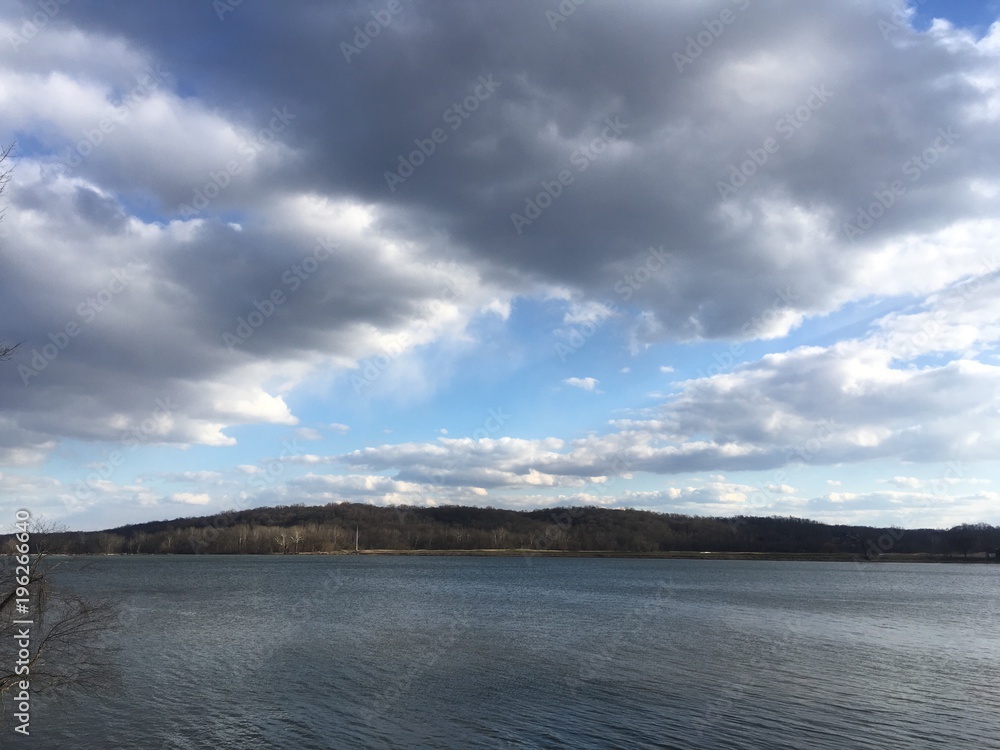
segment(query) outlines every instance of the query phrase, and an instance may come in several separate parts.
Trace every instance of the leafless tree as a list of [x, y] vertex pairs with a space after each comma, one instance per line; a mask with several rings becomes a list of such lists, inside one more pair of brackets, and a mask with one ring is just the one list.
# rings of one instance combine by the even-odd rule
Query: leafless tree
[[[32, 694], [54, 694], [84, 690], [91, 692], [109, 687], [115, 682], [113, 635], [121, 625], [121, 612], [113, 602], [89, 600], [56, 584], [55, 573], [63, 563], [53, 561], [45, 551], [45, 536], [54, 528], [36, 524], [30, 533], [32, 550], [28, 556], [27, 575], [16, 569], [25, 557], [9, 553], [16, 552], [16, 540], [12, 540], [0, 561], [0, 700], [16, 688], [25, 675], [16, 665], [25, 661]], [[20, 647], [15, 636], [24, 627], [14, 622], [31, 620], [29, 655], [22, 661], [19, 653]], [[28, 612], [20, 608], [18, 599], [29, 599]], [[26, 586], [19, 591], [18, 577]]]
[[[15, 143], [8, 146], [0, 148], [0, 197], [2, 195], [11, 178], [11, 174], [13, 167], [9, 165], [12, 158], [12, 153]], [[0, 218], [2, 218], [3, 212], [0, 208]]]
[[128, 549], [131, 554], [140, 554], [142, 550], [142, 546], [148, 539], [149, 535], [141, 531], [135, 531], [129, 538], [127, 542]]
[[287, 554], [289, 541], [286, 532], [282, 529], [277, 532], [274, 537], [274, 541], [278, 544], [282, 554]]

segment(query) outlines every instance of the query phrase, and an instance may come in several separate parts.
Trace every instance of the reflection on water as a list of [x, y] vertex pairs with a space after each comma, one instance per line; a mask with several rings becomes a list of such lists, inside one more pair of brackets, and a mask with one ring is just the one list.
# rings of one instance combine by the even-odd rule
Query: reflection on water
[[41, 748], [239, 748], [873, 748], [1000, 748], [1000, 639], [1000, 566], [916, 565], [605, 559], [341, 557], [190, 557], [102, 558], [97, 573], [72, 579], [80, 589], [117, 593], [126, 605], [122, 691], [110, 700], [83, 699], [70, 705], [36, 702], [30, 746]]

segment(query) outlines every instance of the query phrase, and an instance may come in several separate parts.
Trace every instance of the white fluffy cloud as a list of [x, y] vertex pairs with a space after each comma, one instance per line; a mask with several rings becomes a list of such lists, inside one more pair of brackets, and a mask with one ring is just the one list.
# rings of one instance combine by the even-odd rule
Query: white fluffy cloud
[[578, 377], [573, 377], [562, 380], [563, 383], [572, 387], [591, 392], [597, 392], [598, 380], [592, 377], [586, 377], [582, 378]]

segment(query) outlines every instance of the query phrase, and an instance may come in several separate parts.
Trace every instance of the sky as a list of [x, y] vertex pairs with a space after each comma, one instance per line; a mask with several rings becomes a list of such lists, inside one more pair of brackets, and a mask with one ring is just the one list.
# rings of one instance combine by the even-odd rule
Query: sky
[[0, 202], [0, 340], [22, 345], [0, 368], [0, 527], [13, 527], [16, 510], [79, 531], [285, 503], [459, 504], [523, 509], [587, 505], [703, 515], [791, 515], [832, 523], [940, 527], [1000, 519], [1000, 10], [997, 3], [892, 0], [452, 1], [319, 2], [0, 0], [0, 144], [16, 143], [14, 171]]

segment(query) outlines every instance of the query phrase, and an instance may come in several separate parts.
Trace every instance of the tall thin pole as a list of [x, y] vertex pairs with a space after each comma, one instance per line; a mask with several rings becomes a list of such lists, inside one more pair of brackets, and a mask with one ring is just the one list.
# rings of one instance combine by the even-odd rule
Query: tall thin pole
[[358, 552], [359, 550], [359, 527], [356, 526], [356, 544], [355, 551]]

